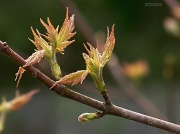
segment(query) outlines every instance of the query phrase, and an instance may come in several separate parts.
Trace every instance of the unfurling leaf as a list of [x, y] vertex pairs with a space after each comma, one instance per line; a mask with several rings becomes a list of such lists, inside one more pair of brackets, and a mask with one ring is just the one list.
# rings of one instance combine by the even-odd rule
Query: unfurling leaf
[[9, 109], [12, 110], [17, 110], [21, 108], [23, 106], [30, 101], [33, 95], [39, 92], [38, 88], [37, 90], [36, 88], [35, 90], [33, 90], [25, 94], [19, 95], [15, 97], [16, 98], [11, 101], [7, 103], [9, 103]]
[[36, 90], [33, 90], [25, 94], [21, 95], [18, 93], [20, 92], [16, 93], [16, 96], [13, 100], [9, 101], [3, 100], [3, 101], [0, 105], [0, 112], [14, 111], [19, 109], [27, 103], [29, 102], [33, 95], [37, 93], [38, 92], [40, 91], [38, 89], [34, 89]]
[[[39, 52], [40, 51], [42, 51], [42, 53], [40, 52], [40, 53], [38, 52], [30, 57], [29, 58], [26, 65], [22, 67], [28, 66], [31, 64], [32, 64], [36, 63], [40, 61], [42, 57], [45, 57], [49, 63], [51, 68], [52, 73], [57, 80], [58, 80], [62, 77], [61, 70], [56, 58], [56, 53], [59, 52], [62, 54], [63, 54], [65, 48], [69, 45], [75, 41], [76, 40], [68, 40], [76, 34], [76, 32], [73, 32], [75, 26], [74, 25], [74, 16], [73, 14], [70, 18], [68, 15], [68, 9], [67, 7], [66, 16], [64, 22], [60, 30], [59, 29], [59, 25], [55, 28], [52, 24], [49, 18], [47, 18], [47, 23], [45, 23], [40, 17], [40, 21], [41, 23], [45, 28], [47, 32], [44, 34], [40, 33], [36, 28], [36, 32], [31, 26], [31, 30], [34, 36], [34, 40], [30, 39], [29, 40], [35, 45]], [[32, 59], [33, 57], [34, 61]], [[37, 59], [36, 57], [37, 55]]]
[[83, 57], [86, 63], [86, 69], [93, 79], [96, 85], [96, 88], [101, 92], [105, 90], [105, 86], [102, 75], [103, 71], [103, 68], [107, 62], [110, 58], [113, 50], [114, 48], [115, 43], [114, 30], [114, 26], [113, 24], [111, 32], [109, 35], [109, 29], [107, 29], [107, 37], [105, 45], [104, 52], [102, 53], [97, 49], [99, 48], [94, 48], [91, 44], [87, 43], [87, 44], [89, 47], [89, 48], [84, 45], [85, 49], [87, 50], [88, 54], [84, 53], [83, 52]]
[[17, 88], [22, 77], [22, 75], [25, 71], [25, 69], [21, 67], [19, 67], [18, 72], [14, 75], [16, 75], [15, 81], [17, 81], [17, 83], [16, 88]]
[[[58, 28], [54, 28], [54, 27], [50, 21], [49, 17], [48, 19], [47, 17], [47, 25], [41, 18], [40, 20], [41, 24], [45, 27], [47, 31], [46, 35], [42, 34], [39, 34], [37, 30], [37, 32], [40, 38], [41, 35], [47, 39], [49, 44], [53, 49], [51, 50], [62, 53], [63, 54], [64, 49], [69, 45], [75, 41], [76, 40], [69, 41], [67, 41], [77, 33], [75, 31], [73, 34], [74, 26], [74, 16], [73, 14], [70, 18], [68, 15], [68, 9], [67, 7], [66, 16], [64, 22], [60, 30], [59, 31], [59, 26], [56, 27]], [[35, 33], [32, 34], [36, 35]], [[33, 41], [32, 42], [35, 44]]]
[[[36, 28], [36, 32], [35, 32], [33, 28], [31, 26], [31, 30], [34, 36], [34, 40], [33, 40], [29, 38], [29, 39], [35, 46], [38, 50], [45, 50], [45, 55], [46, 57], [50, 57], [50, 56], [52, 52], [51, 51], [51, 47], [46, 40], [45, 40], [40, 36], [42, 35]], [[37, 35], [36, 33], [37, 32]]]
[[56, 42], [56, 37], [58, 33], [58, 30], [59, 26], [57, 26], [56, 30], [50, 21], [50, 20], [48, 17], [47, 20], [48, 24], [46, 24], [40, 17], [40, 21], [42, 25], [46, 28], [47, 32], [46, 34], [48, 35], [44, 35], [43, 33], [43, 35], [48, 41], [52, 43], [52, 42]]
[[37, 49], [37, 51], [30, 56], [26, 61], [26, 64], [19, 69], [17, 74], [16, 75], [16, 81], [18, 78], [18, 80], [17, 87], [24, 71], [24, 69], [22, 68], [36, 64], [38, 62], [44, 57], [46, 58], [50, 65], [52, 73], [58, 81], [62, 77], [61, 70], [56, 58], [56, 53], [59, 52], [63, 54], [65, 48], [69, 45], [75, 41], [76, 40], [72, 40], [70, 41], [68, 40], [76, 34], [76, 32], [73, 32], [75, 26], [74, 25], [74, 16], [73, 14], [70, 18], [68, 15], [68, 9], [67, 7], [66, 16], [64, 22], [60, 30], [59, 31], [59, 26], [58, 26], [55, 28], [52, 24], [49, 18], [47, 18], [47, 23], [45, 23], [40, 17], [40, 21], [43, 26], [44, 26], [47, 32], [44, 34], [40, 33], [37, 29], [35, 31], [31, 26], [31, 30], [34, 37], [34, 41], [33, 39], [29, 39], [35, 46]]
[[86, 70], [82, 70], [75, 72], [67, 75], [63, 77], [58, 81], [56, 81], [54, 85], [49, 89], [51, 89], [58, 84], [64, 84], [73, 85], [71, 86], [75, 85], [80, 82], [81, 83], [82, 83], [84, 79], [85, 79], [88, 74], [88, 71]]
[[109, 35], [109, 27], [107, 30], [107, 37], [105, 45], [104, 52], [101, 54], [98, 49], [93, 47], [90, 43], [87, 43], [88, 47], [89, 45], [89, 50], [84, 44], [84, 46], [88, 53], [88, 55], [83, 53], [83, 56], [86, 62], [87, 68], [89, 71], [89, 73], [93, 73], [98, 74], [97, 70], [99, 70], [100, 73], [101, 71], [101, 70], [105, 65], [110, 58], [113, 50], [114, 48], [115, 43], [114, 30], [114, 26], [113, 24], [111, 32]]
[[109, 59], [110, 59], [112, 52], [114, 48], [115, 43], [114, 30], [114, 26], [113, 24], [111, 32], [109, 35], [109, 27], [107, 30], [107, 37], [105, 45], [104, 51], [102, 55], [102, 65], [104, 66]]
[[62, 26], [59, 33], [58, 32], [57, 39], [57, 44], [56, 51], [62, 53], [63, 53], [64, 49], [69, 45], [75, 41], [76, 40], [69, 41], [67, 41], [77, 33], [75, 32], [73, 32], [75, 26], [74, 25], [74, 15], [73, 15], [70, 17], [68, 17], [68, 9], [67, 7], [66, 16], [66, 17]]
[[34, 52], [29, 58], [25, 60], [26, 62], [26, 64], [22, 66], [24, 67], [31, 66], [39, 62], [42, 58], [44, 56], [45, 50], [41, 50]]
[[64, 84], [73, 85], [71, 86], [75, 85], [80, 82], [81, 83], [82, 83], [84, 79], [85, 79], [88, 74], [88, 71], [86, 70], [81, 70], [76, 72], [75, 72], [67, 75], [62, 78], [58, 81], [59, 82], [57, 83]]
[[28, 59], [24, 60], [26, 61], [26, 64], [21, 67], [19, 67], [19, 69], [17, 73], [15, 74], [16, 76], [15, 81], [17, 81], [17, 83], [16, 88], [17, 88], [22, 77], [22, 75], [25, 71], [24, 67], [31, 66], [37, 63], [41, 60], [44, 55], [45, 51], [44, 50], [41, 50], [37, 51], [31, 55]]

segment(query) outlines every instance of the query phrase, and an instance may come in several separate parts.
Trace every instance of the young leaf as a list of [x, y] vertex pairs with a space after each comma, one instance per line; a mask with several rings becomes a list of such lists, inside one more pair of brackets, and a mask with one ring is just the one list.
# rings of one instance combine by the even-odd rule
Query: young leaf
[[52, 88], [58, 84], [64, 84], [73, 85], [71, 86], [75, 85], [80, 82], [81, 84], [86, 77], [88, 75], [88, 71], [86, 70], [81, 70], [76, 72], [75, 72], [67, 75], [63, 77], [58, 81], [50, 88]]
[[93, 47], [90, 43], [87, 43], [89, 47], [89, 50], [84, 44], [84, 46], [87, 51], [89, 55], [88, 55], [85, 53], [83, 53], [83, 57], [86, 63], [86, 67], [89, 73], [92, 74], [98, 75], [99, 74], [99, 70], [101, 66], [101, 56], [98, 50]]
[[25, 71], [25, 69], [21, 67], [19, 67], [18, 72], [14, 75], [16, 75], [15, 81], [17, 81], [17, 83], [16, 88], [17, 88], [22, 77], [22, 75]]
[[87, 49], [88, 54], [83, 53], [83, 57], [86, 63], [86, 69], [93, 79], [96, 85], [96, 88], [101, 92], [105, 90], [105, 86], [102, 75], [103, 69], [103, 68], [107, 62], [110, 58], [114, 47], [115, 42], [114, 31], [114, 26], [113, 24], [111, 33], [109, 35], [109, 28], [107, 31], [107, 38], [106, 40], [104, 52], [101, 54], [98, 49], [93, 47], [91, 44], [87, 43], [89, 47], [89, 50], [84, 44], [86, 51]]
[[12, 110], [14, 111], [19, 109], [27, 103], [29, 102], [33, 95], [37, 93], [38, 92], [40, 91], [38, 89], [34, 89], [36, 90], [33, 90], [25, 94], [20, 95], [18, 91], [16, 94], [16, 97], [12, 100], [11, 101], [7, 101], [4, 99], [2, 103], [0, 105], [0, 112], [6, 112]]
[[19, 95], [15, 97], [12, 101], [8, 102], [9, 108], [9, 109], [15, 111], [13, 110], [18, 110], [19, 109], [23, 106], [30, 101], [33, 95], [39, 92], [39, 91], [40, 90], [36, 89], [34, 90], [33, 90], [25, 94]]
[[111, 32], [109, 35], [109, 28], [107, 28], [107, 37], [105, 45], [104, 51], [102, 55], [102, 65], [103, 67], [110, 58], [112, 53], [112, 52], [114, 48], [115, 43], [114, 30], [114, 26], [113, 24]]
[[41, 34], [51, 43], [56, 42], [56, 37], [58, 33], [58, 30], [59, 26], [57, 26], [56, 30], [50, 21], [50, 20], [48, 17], [47, 20], [48, 24], [46, 24], [40, 17], [40, 21], [42, 25], [46, 28], [47, 32], [46, 34], [48, 35]]
[[23, 67], [31, 66], [39, 62], [42, 58], [44, 56], [45, 50], [41, 50], [34, 52], [27, 60], [26, 58], [26, 63]]
[[73, 34], [74, 26], [75, 28], [74, 23], [74, 15], [72, 15], [69, 19], [68, 14], [68, 9], [67, 7], [66, 16], [66, 17], [62, 26], [59, 33], [58, 32], [57, 39], [57, 44], [56, 51], [62, 53], [63, 53], [64, 49], [69, 45], [75, 41], [76, 40], [69, 41], [67, 41], [77, 33], [75, 31]]
[[45, 27], [47, 31], [46, 35], [42, 34], [39, 34], [46, 38], [49, 42], [50, 45], [53, 49], [54, 50], [63, 54], [64, 49], [69, 45], [75, 41], [76, 40], [69, 41], [67, 41], [77, 33], [75, 31], [73, 34], [74, 26], [74, 15], [73, 15], [70, 17], [68, 17], [68, 9], [67, 7], [66, 16], [66, 17], [62, 26], [59, 32], [59, 27], [58, 25], [56, 29], [55, 29], [51, 22], [49, 18], [47, 18], [47, 25], [41, 18], [40, 20], [41, 24]]
[[[31, 30], [34, 36], [34, 40], [33, 40], [29, 38], [30, 41], [35, 45], [38, 50], [45, 50], [45, 53], [47, 57], [50, 57], [51, 51], [51, 47], [46, 40], [45, 40], [41, 37], [41, 33], [37, 30], [36, 31], [36, 32], [35, 32], [33, 28], [31, 26]], [[37, 32], [37, 34], [36, 33]]]
[[44, 55], [45, 51], [44, 50], [41, 50], [37, 51], [31, 55], [28, 59], [25, 60], [26, 62], [25, 66], [24, 64], [23, 67], [19, 67], [19, 69], [17, 73], [15, 74], [16, 76], [15, 81], [17, 81], [17, 83], [16, 88], [17, 88], [22, 77], [22, 75], [25, 71], [24, 67], [31, 66], [37, 63], [41, 60]]

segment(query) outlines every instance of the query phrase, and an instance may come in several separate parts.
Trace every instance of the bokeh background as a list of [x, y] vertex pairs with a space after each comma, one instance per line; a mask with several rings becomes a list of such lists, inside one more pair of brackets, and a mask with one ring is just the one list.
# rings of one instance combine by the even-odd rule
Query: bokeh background
[[[125, 81], [133, 87], [133, 93], [142, 95], [145, 99], [149, 100], [158, 111], [157, 117], [163, 117], [176, 124], [180, 124], [180, 111], [179, 107], [180, 99], [180, 86], [179, 82], [180, 76], [180, 37], [178, 31], [179, 21], [177, 15], [173, 15], [180, 10], [172, 12], [172, 7], [162, 0], [141, 0], [137, 1], [133, 0], [87, 0], [83, 1], [67, 0], [38, 0], [34, 1], [8, 0], [0, 0], [0, 40], [7, 42], [17, 53], [26, 58], [34, 51], [35, 47], [27, 38], [33, 38], [30, 27], [36, 28], [42, 32], [46, 31], [40, 23], [39, 18], [42, 18], [44, 21], [49, 17], [54, 26], [60, 25], [61, 26], [65, 17], [66, 8], [67, 4], [71, 13], [76, 9], [83, 16], [89, 27], [93, 35], [87, 34], [89, 38], [85, 37], [76, 19], [79, 14], [75, 15], [75, 30], [78, 33], [73, 37], [76, 41], [65, 50], [65, 55], [58, 55], [59, 62], [62, 68], [63, 74], [67, 74], [85, 68], [82, 52], [86, 52], [82, 44], [87, 42], [94, 43], [93, 40], [100, 40], [105, 41], [107, 26], [111, 27], [115, 22], [115, 31], [116, 43], [114, 51], [122, 68], [132, 63], [139, 61], [143, 61], [148, 67], [146, 74], [141, 76], [130, 78], [125, 73]], [[155, 128], [122, 118], [111, 116], [107, 116], [95, 121], [84, 124], [79, 123], [77, 119], [80, 114], [86, 112], [94, 112], [94, 109], [84, 105], [65, 98], [60, 97], [51, 91], [39, 81], [33, 78], [25, 72], [18, 88], [21, 93], [25, 93], [33, 89], [38, 88], [42, 91], [34, 96], [32, 100], [24, 107], [18, 111], [9, 113], [6, 121], [4, 134], [38, 134], [42, 133], [47, 134], [85, 134], [100, 133], [107, 134], [111, 133], [116, 134], [122, 133], [123, 134], [160, 134], [166, 132]], [[147, 109], [152, 109], [144, 100], [145, 110], [141, 107], [130, 97], [126, 93], [124, 87], [119, 87], [117, 83], [114, 79], [107, 66], [104, 70], [105, 83], [108, 87], [111, 100], [118, 105], [131, 110], [150, 115], [152, 114]], [[15, 74], [18, 69], [18, 65], [4, 55], [0, 53], [0, 96], [6, 96], [7, 100], [13, 99], [16, 90]], [[96, 90], [90, 78], [87, 78], [84, 85], [72, 87], [72, 89], [99, 100], [103, 100]], [[36, 67], [53, 79], [47, 63], [43, 60]], [[157, 3], [160, 5], [148, 5], [148, 3]], [[166, 24], [167, 17], [171, 17], [169, 22], [168, 20]], [[173, 23], [174, 18], [177, 23]], [[88, 33], [87, 29], [83, 32]]]

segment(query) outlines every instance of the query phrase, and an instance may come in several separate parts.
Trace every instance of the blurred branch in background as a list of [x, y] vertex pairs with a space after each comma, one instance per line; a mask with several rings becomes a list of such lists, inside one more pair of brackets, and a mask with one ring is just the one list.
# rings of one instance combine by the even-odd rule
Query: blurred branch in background
[[176, 0], [164, 0], [165, 2], [169, 7], [173, 16], [178, 19], [180, 19], [180, 3]]
[[176, 63], [176, 58], [173, 54], [169, 54], [167, 55], [166, 55], [164, 60], [165, 64], [163, 72], [164, 77], [166, 84], [167, 89], [166, 90], [167, 109], [167, 113], [169, 120], [174, 121], [172, 122], [177, 122], [176, 117], [177, 117], [176, 114], [176, 102], [175, 104], [176, 100], [176, 92], [174, 80], [174, 67]]
[[[107, 89], [108, 89], [108, 93], [111, 99], [116, 100], [120, 101], [119, 100], [121, 99], [122, 100], [128, 99], [126, 95], [122, 92], [118, 89], [120, 88], [114, 88], [116, 87], [106, 85]], [[88, 91], [87, 92], [92, 94], [95, 95], [99, 96], [99, 93], [98, 92], [94, 92], [92, 89], [93, 86], [95, 89], [94, 84], [95, 83], [88, 81], [84, 81], [83, 84], [77, 85], [78, 90], [79, 89], [83, 89], [81, 90], [87, 89], [84, 91]]]
[[[122, 69], [121, 65], [119, 64], [117, 56], [114, 54], [113, 54], [110, 61], [108, 63], [108, 67], [115, 80], [122, 89], [123, 93], [128, 97], [139, 107], [146, 113], [149, 115], [163, 119], [167, 119], [165, 115], [161, 112], [159, 110], [156, 106], [141, 93], [136, 90], [134, 86], [131, 84], [129, 82], [124, 75]], [[94, 45], [96, 44], [94, 38], [94, 33], [93, 31], [86, 20], [80, 12], [74, 3], [70, 0], [60, 0], [60, 1], [64, 6], [65, 7], [69, 7], [69, 10], [72, 15], [72, 13], [76, 14], [76, 18], [75, 21], [83, 34], [86, 38], [88, 42], [92, 43]]]
[[[177, 118], [176, 107], [176, 97], [175, 97], [177, 92], [175, 88], [175, 69], [174, 69], [177, 63], [177, 59], [175, 55], [172, 53], [170, 54], [166, 54], [165, 58], [164, 59], [164, 68], [163, 73], [166, 84], [167, 89], [166, 90], [166, 94], [167, 112], [168, 117], [171, 121], [175, 122], [177, 121], [176, 116]], [[169, 34], [177, 38], [180, 38], [180, 5], [179, 1], [175, 0], [164, 0], [164, 1], [170, 9], [172, 16], [170, 17], [165, 18], [164, 23], [164, 28], [168, 34]]]
[[94, 36], [94, 33], [92, 29], [88, 24], [88, 23], [81, 13], [77, 8], [75, 4], [70, 0], [60, 0], [60, 2], [64, 5], [65, 9], [67, 7], [69, 7], [69, 10], [70, 14], [75, 14], [76, 16], [75, 15], [76, 19], [75, 20], [76, 24], [81, 31], [84, 36], [90, 44], [96, 44], [95, 40], [93, 39], [95, 38], [91, 38]]
[[173, 8], [177, 6], [178, 5], [178, 1], [176, 0], [164, 0], [167, 5], [171, 8]]
[[161, 118], [166, 118], [153, 103], [149, 100], [141, 93], [131, 84], [130, 83], [126, 78], [123, 73], [123, 70], [120, 64], [119, 64], [117, 56], [113, 55], [111, 59], [108, 64], [109, 69], [111, 72], [114, 78], [120, 87], [122, 87], [123, 92], [134, 102], [145, 112], [150, 115]]

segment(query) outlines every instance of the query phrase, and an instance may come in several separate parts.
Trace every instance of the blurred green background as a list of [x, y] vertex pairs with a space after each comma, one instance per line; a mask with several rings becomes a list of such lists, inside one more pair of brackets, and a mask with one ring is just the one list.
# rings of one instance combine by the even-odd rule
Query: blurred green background
[[[72, 0], [86, 20], [95, 33], [104, 33], [106, 36], [106, 30], [107, 26], [111, 27], [115, 22], [115, 31], [116, 43], [114, 52], [118, 57], [121, 64], [125, 62], [131, 62], [143, 59], [148, 63], [150, 71], [149, 76], [142, 80], [140, 85], [138, 85], [138, 92], [142, 93], [158, 107], [161, 112], [167, 116], [169, 111], [167, 103], [168, 93], [168, 88], [173, 88], [173, 109], [174, 112], [171, 121], [180, 124], [179, 106], [180, 100], [180, 86], [179, 82], [180, 76], [180, 39], [170, 35], [164, 29], [163, 22], [166, 17], [172, 16], [169, 7], [161, 0], [141, 0], [137, 1], [133, 0], [96, 0], [74, 1]], [[60, 97], [51, 91], [40, 82], [32, 77], [27, 73], [25, 73], [20, 83], [19, 89], [22, 94], [36, 88], [40, 88], [41, 92], [34, 96], [32, 100], [24, 107], [18, 111], [9, 114], [7, 118], [4, 134], [38, 134], [42, 133], [47, 134], [85, 134], [100, 133], [107, 134], [111, 133], [134, 134], [159, 134], [164, 132], [158, 129], [128, 120], [112, 116], [108, 116], [103, 118], [83, 125], [77, 121], [77, 117], [84, 112], [93, 112], [96, 110], [91, 108], [70, 100]], [[43, 33], [45, 30], [38, 19], [41, 18], [45, 21], [48, 16], [54, 26], [60, 25], [61, 26], [65, 17], [65, 7], [60, 0], [47, 0], [25, 1], [17, 0], [13, 1], [9, 0], [0, 0], [0, 40], [7, 42], [17, 53], [26, 58], [34, 51], [35, 47], [27, 38], [33, 38], [30, 27], [36, 28]], [[58, 55], [60, 64], [64, 74], [85, 68], [84, 60], [81, 53], [86, 51], [82, 45], [88, 41], [83, 35], [79, 28], [76, 25], [75, 30], [78, 33], [73, 37], [76, 41], [65, 50], [65, 55]], [[18, 69], [18, 65], [4, 55], [0, 53], [0, 96], [6, 96], [8, 101], [14, 97], [16, 81], [14, 81], [16, 73]], [[120, 91], [119, 96], [112, 96], [110, 97], [114, 103], [125, 108], [139, 112], [144, 113], [141, 109], [134, 104], [129, 98], [121, 94], [121, 89], [118, 88], [107, 68], [105, 68], [104, 73], [107, 85], [115, 87]], [[162, 74], [165, 67], [164, 59], [167, 54], [171, 54], [177, 59], [173, 67], [174, 74], [171, 82], [167, 82]], [[76, 86], [71, 88], [77, 91], [95, 98], [99, 100], [103, 100], [97, 92], [94, 85], [90, 92], [85, 89], [80, 89]], [[44, 60], [36, 66], [50, 77], [54, 79], [51, 74], [48, 66]], [[161, 3], [161, 6], [144, 6], [147, 2]], [[75, 17], [75, 26], [76, 24], [76, 15]], [[89, 82], [91, 79], [87, 79]]]

